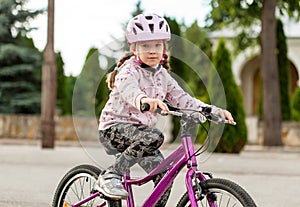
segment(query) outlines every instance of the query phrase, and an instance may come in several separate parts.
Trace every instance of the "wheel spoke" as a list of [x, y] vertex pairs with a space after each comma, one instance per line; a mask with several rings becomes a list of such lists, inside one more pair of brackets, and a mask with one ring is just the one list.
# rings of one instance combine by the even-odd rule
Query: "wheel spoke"
[[[198, 184], [203, 188], [201, 192], [203, 193], [202, 195], [197, 197], [198, 202], [198, 206], [204, 207], [204, 206], [208, 207], [213, 200], [214, 202], [214, 206], [219, 207], [256, 207], [255, 203], [248, 193], [241, 187], [235, 183], [231, 181], [224, 179], [217, 178], [213, 178], [202, 182]], [[181, 198], [177, 206], [180, 207], [184, 207], [191, 206], [190, 203], [188, 193], [185, 193]], [[197, 191], [198, 187], [194, 187], [195, 191]]]
[[[101, 172], [101, 170], [93, 166], [89, 165], [81, 165], [72, 169], [64, 176], [57, 189], [54, 197], [52, 206], [59, 207], [70, 207], [75, 204], [89, 197], [90, 196], [98, 176]], [[98, 196], [94, 198], [81, 205], [81, 207], [101, 207], [105, 205], [106, 201]]]

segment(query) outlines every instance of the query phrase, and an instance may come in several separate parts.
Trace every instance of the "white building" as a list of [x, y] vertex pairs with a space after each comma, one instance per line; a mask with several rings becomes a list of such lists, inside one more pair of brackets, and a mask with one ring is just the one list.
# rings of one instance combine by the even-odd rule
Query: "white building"
[[[232, 57], [232, 68], [236, 82], [240, 87], [243, 94], [245, 110], [247, 115], [247, 120], [249, 135], [248, 137], [250, 142], [254, 143], [258, 143], [257, 128], [257, 123], [258, 121], [257, 116], [259, 104], [260, 92], [260, 84], [261, 80], [260, 73], [260, 50], [259, 46], [255, 46], [257, 47], [247, 49], [247, 50], [235, 57]], [[292, 95], [296, 87], [300, 85], [299, 75], [300, 73], [300, 23], [290, 22], [284, 25], [285, 34], [287, 38], [288, 53], [288, 57], [290, 65], [289, 67], [291, 80], [291, 84], [290, 91]], [[223, 30], [225, 31], [216, 32], [212, 33], [210, 37], [213, 43], [214, 47], [216, 47], [220, 38], [229, 39], [234, 37], [233, 31]], [[231, 45], [228, 45], [229, 50]]]

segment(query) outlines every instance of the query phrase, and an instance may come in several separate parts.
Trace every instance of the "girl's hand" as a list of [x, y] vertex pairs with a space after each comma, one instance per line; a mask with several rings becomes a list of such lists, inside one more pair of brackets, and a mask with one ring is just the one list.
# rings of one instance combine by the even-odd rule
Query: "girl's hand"
[[146, 97], [141, 99], [141, 105], [146, 103], [150, 105], [150, 107], [149, 111], [151, 112], [155, 112], [155, 111], [158, 107], [162, 109], [162, 113], [168, 113], [169, 111], [169, 110], [166, 104], [161, 101], [162, 100], [157, 99], [147, 98]]
[[226, 110], [222, 109], [221, 109], [217, 111], [217, 113], [221, 118], [226, 119], [227, 119], [229, 124], [234, 124], [235, 122], [230, 112]]

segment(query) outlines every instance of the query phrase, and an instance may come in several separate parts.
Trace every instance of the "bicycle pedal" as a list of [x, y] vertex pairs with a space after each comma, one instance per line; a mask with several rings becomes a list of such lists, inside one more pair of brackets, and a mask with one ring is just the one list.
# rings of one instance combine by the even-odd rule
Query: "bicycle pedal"
[[113, 202], [117, 201], [121, 201], [123, 199], [117, 198], [113, 198], [105, 196], [103, 193], [97, 191], [95, 191], [95, 193], [98, 192], [99, 193], [99, 197], [107, 201], [113, 201]]
[[108, 198], [112, 201], [121, 201], [123, 199], [115, 198]]

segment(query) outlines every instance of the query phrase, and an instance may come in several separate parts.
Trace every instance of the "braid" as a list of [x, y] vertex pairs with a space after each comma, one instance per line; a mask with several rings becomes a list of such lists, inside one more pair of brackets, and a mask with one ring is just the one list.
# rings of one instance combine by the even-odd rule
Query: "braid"
[[[117, 70], [114, 70], [108, 74], [107, 77], [106, 81], [108, 85], [108, 87], [111, 91], [114, 88], [115, 78], [118, 72]], [[136, 44], [135, 46], [135, 44], [131, 44], [133, 45], [130, 45], [130, 51], [132, 52], [127, 52], [119, 61], [117, 65], [117, 67], [119, 67], [127, 60], [133, 56], [134, 56], [134, 53], [131, 51], [135, 51]], [[171, 69], [170, 67], [169, 60], [169, 56], [167, 54], [163, 54], [163, 60], [162, 65], [169, 73]], [[167, 44], [164, 40], [164, 44], [165, 48], [167, 48]]]
[[[118, 72], [117, 70], [114, 70], [108, 74], [107, 77], [106, 81], [108, 85], [108, 87], [111, 91], [113, 89], [115, 80], [115, 76], [116, 76]], [[127, 60], [134, 55], [132, 52], [129, 52], [125, 54], [124, 57], [122, 57], [119, 61], [117, 65], [117, 67], [119, 67]]]
[[120, 59], [118, 64], [116, 65], [119, 67], [127, 60], [135, 54], [132, 52], [127, 52], [124, 56], [124, 57]]
[[171, 69], [170, 67], [169, 60], [169, 56], [166, 54], [164, 54], [163, 57], [163, 61], [162, 65], [169, 73]]

